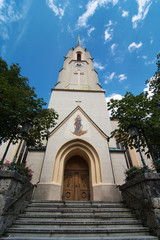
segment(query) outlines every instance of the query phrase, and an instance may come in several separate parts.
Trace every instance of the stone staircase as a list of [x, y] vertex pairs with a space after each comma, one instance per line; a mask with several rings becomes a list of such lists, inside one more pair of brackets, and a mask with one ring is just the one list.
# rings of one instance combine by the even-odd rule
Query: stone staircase
[[49, 239], [56, 240], [99, 240], [97, 239], [110, 240], [120, 239], [131, 240], [138, 239], [145, 240], [157, 240], [158, 238], [151, 235], [148, 228], [142, 226], [140, 221], [135, 219], [135, 216], [121, 203], [99, 202], [80, 202], [76, 201], [72, 202], [56, 201], [32, 201], [28, 206], [25, 213], [19, 215], [18, 219], [14, 221], [12, 227], [8, 229], [4, 237], [0, 238], [4, 240], [10, 239], [11, 240], [45, 240]]

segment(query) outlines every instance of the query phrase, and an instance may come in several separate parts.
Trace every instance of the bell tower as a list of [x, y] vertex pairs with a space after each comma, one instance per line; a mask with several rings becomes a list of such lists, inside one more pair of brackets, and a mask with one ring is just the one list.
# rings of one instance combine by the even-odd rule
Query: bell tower
[[97, 73], [93, 65], [93, 60], [90, 55], [89, 51], [83, 48], [81, 44], [80, 38], [79, 37], [77, 42], [76, 47], [71, 49], [66, 56], [65, 59], [63, 67], [60, 71], [60, 72], [57, 84], [56, 83], [55, 89], [69, 89], [88, 90], [100, 90], [101, 86], [99, 85]]

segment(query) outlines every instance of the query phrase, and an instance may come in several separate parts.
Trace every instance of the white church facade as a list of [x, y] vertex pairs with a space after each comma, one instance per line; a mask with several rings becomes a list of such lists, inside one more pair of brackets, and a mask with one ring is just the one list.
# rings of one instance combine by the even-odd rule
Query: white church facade
[[[115, 139], [110, 139], [110, 134], [116, 127], [117, 121], [111, 121], [107, 109], [105, 96], [105, 92], [100, 86], [97, 73], [94, 68], [92, 59], [88, 50], [83, 49], [78, 39], [76, 47], [70, 50], [65, 58], [63, 67], [60, 71], [58, 81], [55, 87], [52, 91], [49, 104], [49, 108], [53, 108], [57, 112], [59, 116], [56, 127], [49, 134], [47, 143], [45, 149], [30, 149], [27, 158], [27, 165], [34, 171], [33, 182], [37, 187], [34, 192], [34, 199], [55, 200], [62, 200], [66, 201], [71, 200], [90, 201], [121, 201], [121, 196], [117, 186], [123, 183], [125, 178], [124, 171], [133, 164], [138, 166], [140, 162], [135, 150], [130, 150], [130, 160], [127, 156], [124, 150], [117, 147]], [[12, 161], [15, 150], [12, 145], [8, 156]]]

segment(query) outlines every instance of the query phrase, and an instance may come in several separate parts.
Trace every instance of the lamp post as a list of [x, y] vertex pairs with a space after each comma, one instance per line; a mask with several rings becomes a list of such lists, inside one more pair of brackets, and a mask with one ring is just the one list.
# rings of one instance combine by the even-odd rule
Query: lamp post
[[135, 141], [137, 147], [141, 158], [142, 164], [145, 170], [147, 171], [147, 166], [146, 165], [140, 149], [140, 148], [137, 138], [139, 134], [137, 126], [133, 125], [131, 125], [128, 127], [128, 131], [130, 135]]
[[27, 122], [23, 122], [21, 125], [22, 125], [21, 132], [21, 134], [22, 136], [17, 150], [12, 163], [13, 168], [14, 170], [14, 165], [15, 163], [20, 149], [24, 136], [26, 136], [31, 128], [31, 122], [29, 121], [25, 121]]

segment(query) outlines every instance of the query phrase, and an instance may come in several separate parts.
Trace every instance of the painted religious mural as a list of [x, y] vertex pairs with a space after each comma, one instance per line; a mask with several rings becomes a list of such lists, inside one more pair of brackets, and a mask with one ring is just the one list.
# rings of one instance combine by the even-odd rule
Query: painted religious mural
[[82, 120], [82, 119], [80, 115], [77, 115], [76, 119], [75, 117], [74, 126], [74, 132], [71, 132], [74, 134], [78, 136], [80, 136], [88, 132], [86, 131], [88, 130], [83, 131], [85, 130], [81, 130], [83, 129]]

